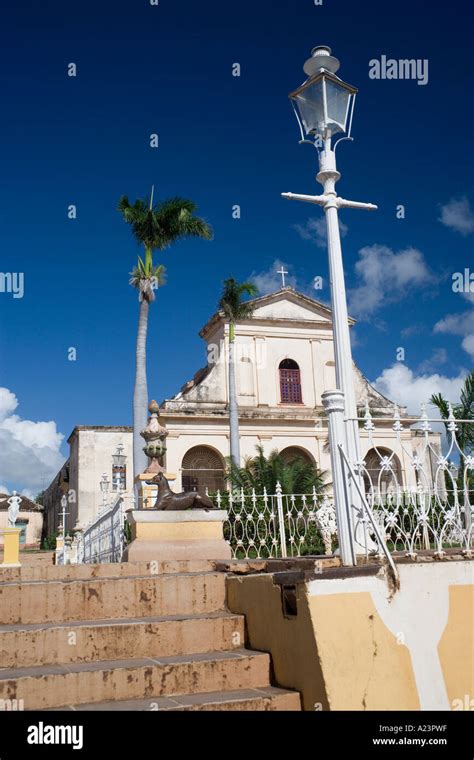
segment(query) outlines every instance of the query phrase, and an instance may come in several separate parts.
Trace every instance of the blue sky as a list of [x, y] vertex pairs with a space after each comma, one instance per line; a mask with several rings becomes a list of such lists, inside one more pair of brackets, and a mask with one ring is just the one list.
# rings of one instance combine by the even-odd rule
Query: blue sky
[[[472, 295], [452, 292], [452, 274], [472, 265], [473, 199], [469, 197], [472, 162], [471, 31], [461, 3], [431, 2], [428, 8], [405, 0], [387, 5], [373, 0], [325, 0], [317, 7], [312, 0], [243, 0], [235, 4], [202, 0], [162, 0], [154, 7], [146, 0], [68, 3], [27, 1], [3, 7], [0, 53], [2, 87], [0, 219], [1, 272], [24, 272], [24, 298], [0, 292], [0, 387], [0, 478], [0, 485], [37, 488], [37, 475], [23, 481], [18, 465], [25, 456], [47, 479], [67, 448], [57, 434], [68, 435], [76, 424], [130, 424], [138, 298], [127, 282], [139, 249], [115, 209], [119, 195], [145, 196], [154, 182], [157, 198], [179, 194], [193, 198], [216, 232], [214, 242], [183, 241], [162, 255], [169, 279], [152, 308], [149, 341], [149, 391], [154, 398], [169, 397], [205, 363], [204, 345], [197, 334], [215, 308], [223, 278], [264, 274], [258, 281], [271, 288], [275, 262], [285, 262], [297, 288], [310, 293], [313, 276], [323, 275], [325, 288], [312, 294], [328, 302], [327, 255], [321, 235], [321, 209], [280, 199], [280, 192], [318, 193], [316, 153], [309, 145], [298, 145], [298, 129], [286, 94], [304, 80], [302, 66], [314, 44], [329, 44], [341, 61], [340, 76], [359, 88], [353, 127], [354, 142], [338, 147], [341, 196], [379, 204], [378, 212], [342, 211], [344, 259], [352, 313], [357, 319], [354, 358], [365, 374], [387, 392], [405, 390], [409, 405], [438, 388], [455, 395], [463, 374], [473, 366]], [[412, 80], [376, 80], [369, 78], [369, 61], [382, 57], [428, 59], [429, 81], [423, 86]], [[150, 133], [159, 134], [159, 149], [149, 148]], [[68, 205], [77, 205], [77, 220], [67, 219]], [[405, 363], [395, 362], [398, 347], [405, 349]], [[231, 218], [234, 204], [241, 205], [241, 219]], [[77, 77], [67, 76], [67, 65], [77, 64]], [[76, 347], [77, 361], [68, 361], [68, 347]], [[232, 63], [241, 65], [241, 77], [232, 77]], [[395, 217], [398, 204], [405, 206], [405, 219]]]

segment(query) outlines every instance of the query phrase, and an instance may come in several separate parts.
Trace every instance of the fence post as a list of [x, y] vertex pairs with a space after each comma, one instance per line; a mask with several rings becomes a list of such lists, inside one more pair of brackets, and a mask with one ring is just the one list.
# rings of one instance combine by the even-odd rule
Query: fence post
[[277, 481], [276, 488], [276, 493], [277, 507], [279, 527], [280, 539], [282, 558], [287, 558], [286, 535], [284, 520], [283, 502], [282, 495], [282, 490], [281, 485], [279, 481]]
[[344, 421], [344, 393], [339, 390], [333, 390], [322, 393], [322, 402], [327, 414], [330, 452], [331, 463], [339, 545], [341, 560], [343, 565], [350, 566], [356, 565], [354, 538], [351, 529], [348, 475], [342, 461], [338, 446], [346, 447]]

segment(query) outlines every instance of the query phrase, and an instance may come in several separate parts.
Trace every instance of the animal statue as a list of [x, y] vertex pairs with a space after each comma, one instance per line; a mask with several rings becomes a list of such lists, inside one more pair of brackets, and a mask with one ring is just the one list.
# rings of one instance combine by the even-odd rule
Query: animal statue
[[214, 505], [208, 496], [195, 492], [186, 492], [176, 493], [171, 490], [167, 479], [163, 473], [158, 473], [153, 479], [146, 482], [158, 485], [158, 491], [156, 500], [153, 508], [159, 510], [168, 510], [166, 511], [193, 509], [215, 509]]

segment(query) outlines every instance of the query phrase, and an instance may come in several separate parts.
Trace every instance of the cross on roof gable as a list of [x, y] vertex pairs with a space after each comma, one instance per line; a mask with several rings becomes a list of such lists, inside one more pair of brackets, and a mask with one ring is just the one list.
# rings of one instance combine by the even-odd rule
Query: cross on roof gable
[[[250, 301], [255, 306], [252, 320], [257, 321], [263, 320], [280, 321], [303, 321], [332, 323], [332, 312], [330, 307], [288, 286], [275, 292], [255, 298]], [[217, 323], [225, 320], [224, 312], [220, 311], [215, 313], [198, 334], [204, 338]], [[355, 320], [349, 317], [349, 323], [353, 324]]]

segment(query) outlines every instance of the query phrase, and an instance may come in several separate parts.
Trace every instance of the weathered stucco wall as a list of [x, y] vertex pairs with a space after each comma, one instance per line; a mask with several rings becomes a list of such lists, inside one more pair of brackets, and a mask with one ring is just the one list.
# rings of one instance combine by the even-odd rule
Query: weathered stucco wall
[[[126, 463], [127, 469], [127, 493], [133, 486], [133, 441], [131, 433], [119, 431], [89, 430], [79, 430], [76, 435], [78, 439], [77, 448], [77, 512], [80, 522], [84, 526], [97, 515], [102, 503], [102, 497], [100, 489], [100, 483], [103, 473], [107, 474], [109, 481], [112, 481], [112, 456], [115, 452], [119, 443], [124, 445], [124, 453], [127, 457]], [[112, 485], [109, 490], [112, 494]], [[73, 527], [72, 518], [70, 526]]]
[[388, 586], [383, 571], [375, 575], [329, 577], [324, 571], [317, 579], [296, 584], [297, 616], [285, 616], [282, 604], [282, 587], [275, 584], [271, 574], [230, 577], [228, 581], [228, 603], [231, 610], [246, 615], [250, 647], [271, 652], [276, 683], [302, 692], [304, 710], [439, 710], [460, 709], [474, 697], [474, 584], [473, 563], [468, 560], [405, 564], [399, 566], [401, 588], [394, 595]]

